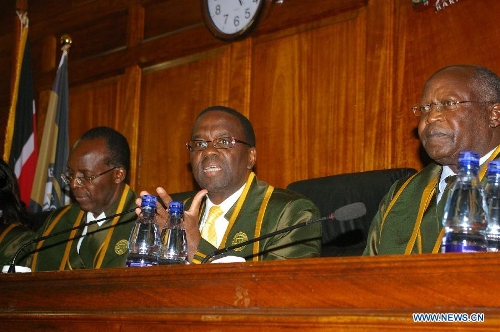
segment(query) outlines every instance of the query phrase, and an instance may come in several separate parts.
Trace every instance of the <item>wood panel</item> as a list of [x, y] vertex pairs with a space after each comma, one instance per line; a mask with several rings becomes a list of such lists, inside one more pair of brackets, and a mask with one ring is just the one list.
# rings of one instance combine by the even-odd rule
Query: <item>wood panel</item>
[[398, 111], [394, 106], [394, 102], [392, 94], [395, 82], [395, 71], [394, 62], [396, 45], [395, 41], [397, 16], [393, 15], [398, 11], [396, 1], [375, 2], [371, 0], [367, 9], [366, 38], [366, 53], [365, 64], [366, 76], [364, 88], [366, 97], [364, 107], [364, 138], [365, 148], [363, 152], [364, 158], [364, 170], [383, 169], [394, 167], [406, 167], [406, 163], [391, 163], [391, 156], [394, 152], [392, 141], [394, 130], [393, 115]]
[[364, 135], [365, 63], [365, 35], [366, 13], [364, 9], [343, 15], [341, 21], [337, 16], [334, 22], [323, 22], [324, 26], [302, 26], [299, 31], [293, 30], [283, 36], [282, 32], [255, 41], [252, 71], [251, 119], [256, 129], [258, 158], [257, 167], [260, 178], [271, 179], [275, 185], [283, 187], [292, 181], [337, 173], [357, 171], [364, 168], [364, 158], [360, 151], [364, 151], [364, 139], [358, 139]]
[[421, 150], [420, 144], [416, 137], [415, 130], [419, 121], [410, 110], [413, 105], [419, 102], [425, 80], [436, 71], [445, 66], [455, 64], [473, 64], [485, 66], [500, 74], [500, 51], [494, 45], [500, 41], [500, 31], [496, 25], [497, 21], [496, 15], [500, 10], [500, 2], [494, 0], [472, 1], [460, 1], [446, 7], [437, 13], [432, 9], [421, 11], [416, 11], [410, 6], [404, 5], [404, 1], [400, 0], [401, 4], [398, 8], [399, 21], [397, 30], [398, 34], [395, 63], [397, 81], [393, 95], [396, 107], [393, 111], [394, 131], [392, 138], [394, 145], [392, 151], [390, 164], [404, 164], [411, 167], [421, 168], [421, 163], [427, 162], [427, 157]]
[[[72, 88], [69, 93], [69, 124], [70, 122], [69, 138], [70, 148], [82, 134], [90, 128], [98, 126], [107, 126], [115, 129], [122, 133], [127, 139], [131, 148], [131, 155], [136, 157], [137, 153], [138, 128], [139, 124], [138, 119], [139, 115], [137, 111], [139, 98], [142, 73], [139, 67], [130, 67], [125, 74]], [[131, 163], [131, 168], [129, 176], [129, 183], [136, 184], [137, 168], [136, 158], [132, 158]]]
[[69, 119], [70, 125], [70, 146], [88, 129], [97, 126], [107, 126], [114, 127], [118, 130], [122, 131], [124, 129], [116, 126], [119, 121], [121, 114], [117, 111], [118, 107], [120, 76], [102, 81], [97, 81], [93, 83], [84, 85], [70, 89], [70, 115]]
[[141, 96], [139, 137], [138, 144], [139, 166], [139, 175], [136, 187], [151, 192], [158, 186], [162, 186], [169, 192], [192, 190], [194, 185], [189, 165], [189, 155], [184, 144], [190, 137], [192, 124], [200, 111], [209, 106], [219, 104], [227, 104], [229, 87], [228, 76], [231, 52], [230, 46], [219, 51], [200, 54], [173, 62], [167, 62], [145, 70], [143, 80]]
[[[28, 7], [40, 136], [47, 105], [47, 92], [52, 86], [60, 53], [57, 41], [62, 33], [72, 34], [74, 41], [69, 60], [70, 100], [70, 145], [84, 131], [95, 125], [109, 125], [123, 132], [132, 144], [132, 161], [131, 184], [137, 191], [163, 185], [171, 192], [194, 189], [194, 185], [183, 146], [197, 113], [208, 105], [223, 104], [236, 108], [249, 117], [255, 125], [258, 145], [258, 177], [282, 188], [294, 180], [342, 173], [394, 167], [420, 168], [428, 162], [415, 133], [417, 120], [408, 109], [419, 100], [424, 80], [439, 67], [454, 63], [477, 63], [500, 72], [500, 52], [495, 46], [500, 40], [500, 32], [495, 26], [500, 2], [493, 0], [455, 2], [437, 13], [432, 9], [416, 11], [409, 0], [290, 0], [273, 4], [268, 16], [248, 39], [227, 44], [214, 38], [203, 25], [198, 0], [52, 0], [42, 1], [10, 0], [0, 5], [3, 25], [0, 31], [0, 71], [10, 78], [17, 33], [14, 6]], [[0, 85], [0, 127], [5, 128], [10, 92], [10, 80], [4, 80]], [[0, 138], [0, 152], [3, 148], [3, 134]], [[183, 121], [171, 122], [177, 116]]]
[[[500, 322], [500, 280], [500, 255], [495, 253], [459, 254], [303, 259], [251, 263], [160, 266], [156, 267], [44, 272], [0, 275], [0, 327], [2, 331], [156, 331], [160, 330], [179, 331], [333, 331], [420, 331], [427, 330], [496, 331]], [[418, 323], [413, 322], [412, 313], [469, 314], [483, 314], [484, 322]]]

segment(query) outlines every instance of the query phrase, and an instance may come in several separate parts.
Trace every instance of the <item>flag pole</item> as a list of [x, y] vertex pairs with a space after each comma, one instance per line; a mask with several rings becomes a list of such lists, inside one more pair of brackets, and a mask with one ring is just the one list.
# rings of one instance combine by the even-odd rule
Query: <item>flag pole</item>
[[51, 210], [64, 206], [70, 203], [68, 189], [59, 176], [65, 171], [69, 152], [69, 136], [68, 131], [69, 105], [68, 68], [67, 64], [68, 52], [72, 44], [72, 38], [65, 33], [60, 39], [62, 53], [61, 58], [56, 74], [56, 78], [50, 94], [38, 161], [35, 174], [35, 178], [30, 203], [30, 211], [37, 212]]
[[5, 134], [3, 159], [8, 163], [9, 161], [14, 131], [14, 127], [16, 112], [17, 98], [18, 100], [19, 84], [24, 54], [25, 46], [27, 41], [29, 20], [28, 21], [27, 11], [23, 10], [16, 11], [20, 21], [20, 30], [21, 28], [20, 38], [18, 46], [17, 57], [15, 69], [15, 77], [14, 86], [12, 90], [11, 101]]

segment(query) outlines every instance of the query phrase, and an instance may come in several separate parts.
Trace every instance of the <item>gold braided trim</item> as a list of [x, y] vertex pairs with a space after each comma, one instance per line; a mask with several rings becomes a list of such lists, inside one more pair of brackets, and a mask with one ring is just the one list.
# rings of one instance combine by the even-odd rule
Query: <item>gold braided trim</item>
[[2, 242], [5, 237], [10, 231], [11, 230], [15, 227], [21, 224], [17, 223], [9, 225], [5, 230], [4, 230], [0, 236], [0, 242]]
[[[196, 251], [195, 256], [192, 261], [192, 263], [197, 264], [201, 264], [202, 260], [206, 258], [207, 255], [204, 254], [199, 251]], [[196, 255], [200, 256], [202, 259], [200, 260], [196, 258]]]
[[96, 266], [98, 263], [100, 267], [100, 265], [98, 260], [100, 257], [99, 252], [100, 254], [106, 242], [103, 242], [98, 249], [93, 259], [93, 266], [95, 266], [95, 268], [100, 268]]
[[[63, 209], [53, 221], [50, 226], [46, 229], [42, 236], [46, 236], [51, 233], [51, 232], [56, 225], [65, 213], [69, 210], [71, 206], [67, 206], [67, 207]], [[36, 264], [38, 256], [38, 251], [41, 247], [42, 246], [44, 241], [40, 241], [36, 246], [36, 250], [37, 250], [33, 256], [32, 261], [32, 265], [31, 267], [32, 271], [35, 271]]]
[[419, 229], [417, 236], [417, 243], [418, 253], [420, 253], [421, 255], [423, 246], [422, 243], [422, 239], [421, 230]]
[[[71, 247], [73, 242], [76, 235], [77, 229], [74, 230], [70, 232], [70, 239], [67, 244], [64, 253], [63, 258], [60, 265], [59, 270], [64, 270], [65, 266], [66, 266], [66, 262], [69, 262], [69, 256]], [[77, 217], [75, 222], [74, 227], [81, 225], [81, 221], [85, 212], [84, 211], [80, 211]], [[71, 269], [71, 265], [67, 266]]]
[[[94, 258], [94, 262], [98, 254], [100, 253], [98, 261], [95, 268], [99, 269], [101, 266], [106, 253], [109, 246], [110, 241], [116, 225], [121, 217], [117, 215], [113, 220], [109, 229], [105, 240], [103, 244], [99, 249]], [[123, 211], [127, 196], [130, 190], [130, 186], [126, 185], [119, 203], [116, 213], [120, 213]]]
[[255, 173], [251, 172], [248, 178], [243, 191], [236, 204], [234, 212], [231, 217], [230, 221], [223, 238], [221, 242], [221, 246], [223, 246], [227, 239], [229, 231], [231, 230], [241, 210], [243, 204], [246, 199], [247, 196], [252, 182], [255, 177]]
[[[500, 145], [496, 147], [496, 148], [490, 156], [481, 166], [479, 172], [479, 178], [481, 181], [484, 177], [486, 173], [488, 165], [489, 162], [495, 159], [500, 152]], [[439, 235], [433, 248], [432, 253], [438, 253], [440, 247], [442, 242], [442, 238], [444, 235], [444, 228], [442, 228]]]
[[444, 235], [444, 228], [442, 228], [434, 246], [432, 250], [433, 255], [434, 254], [439, 252], [438, 251], [440, 247], [442, 242], [442, 238]]
[[[434, 193], [436, 189], [437, 179], [435, 179], [429, 183], [424, 190], [422, 194], [422, 198], [420, 202], [419, 210], [416, 218], [416, 222], [410, 238], [407, 244], [404, 255], [410, 254], [414, 246], [417, 235], [420, 231], [420, 227], [422, 222], [424, 212], [425, 212], [429, 204], [433, 197]], [[420, 245], [419, 253], [421, 253], [421, 247]]]
[[[269, 185], [268, 190], [267, 188], [266, 193], [260, 208], [256, 223], [254, 239], [260, 236], [262, 224], [266, 209], [270, 198], [274, 190], [273, 186]], [[259, 259], [258, 255], [260, 241], [256, 241], [253, 245], [253, 255], [254, 253], [253, 261], [258, 261]]]
[[487, 167], [489, 162], [496, 158], [496, 157], [500, 152], [500, 145], [499, 145], [490, 156], [481, 166], [479, 172], [479, 179], [482, 180], [487, 170]]
[[[196, 249], [192, 262], [194, 264], [201, 264], [202, 261], [207, 255], [201, 252], [197, 249]], [[200, 225], [203, 214], [199, 213], [198, 220], [198, 225]], [[201, 207], [200, 206], [200, 211], [205, 210], [205, 201], [203, 201]], [[196, 256], [198, 256], [202, 257], [202, 260], [197, 259]]]
[[403, 191], [410, 182], [418, 173], [417, 173], [413, 175], [412, 175], [401, 187], [396, 193], [391, 201], [388, 206], [382, 218], [381, 224], [380, 227], [380, 233], [378, 239], [378, 240], [380, 244], [382, 232], [385, 221], [388, 214], [399, 197], [402, 193]]

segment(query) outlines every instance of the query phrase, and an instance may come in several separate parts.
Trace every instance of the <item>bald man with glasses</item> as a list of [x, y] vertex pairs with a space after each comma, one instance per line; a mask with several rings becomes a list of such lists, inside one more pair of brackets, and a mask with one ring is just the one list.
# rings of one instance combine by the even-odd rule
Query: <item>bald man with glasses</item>
[[371, 224], [364, 255], [438, 253], [443, 233], [442, 220], [446, 198], [444, 194], [450, 179], [458, 173], [458, 156], [461, 151], [476, 151], [480, 156], [480, 177], [484, 176], [489, 161], [500, 158], [500, 78], [493, 72], [487, 68], [471, 65], [453, 65], [439, 70], [426, 81], [419, 106], [412, 107], [413, 113], [419, 117], [418, 132], [420, 140], [429, 157], [435, 160], [413, 177], [396, 182], [382, 201], [379, 209]]
[[[60, 176], [71, 192], [74, 203], [52, 212], [36, 236], [49, 236], [74, 227], [81, 226], [79, 229], [56, 236], [37, 243], [31, 266], [32, 271], [63, 270], [92, 268], [125, 267], [128, 250], [128, 239], [136, 217], [133, 212], [120, 216], [112, 217], [113, 215], [134, 209], [137, 196], [125, 182], [130, 168], [130, 147], [125, 137], [113, 129], [106, 127], [97, 127], [89, 130], [75, 143], [68, 158], [66, 172]], [[91, 223], [109, 217], [109, 219]]]

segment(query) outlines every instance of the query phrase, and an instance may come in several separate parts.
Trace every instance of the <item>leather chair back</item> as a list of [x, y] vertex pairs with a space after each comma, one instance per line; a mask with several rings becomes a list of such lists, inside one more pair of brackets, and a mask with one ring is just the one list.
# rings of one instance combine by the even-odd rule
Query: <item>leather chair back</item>
[[416, 173], [416, 169], [408, 168], [393, 168], [395, 169], [378, 170], [336, 175], [294, 182], [288, 185], [287, 189], [292, 190], [312, 200], [318, 207], [322, 216], [326, 216], [341, 207], [351, 203], [360, 202], [364, 203], [367, 211], [364, 216], [353, 220], [343, 221], [322, 221], [322, 251], [321, 256], [325, 257], [336, 256], [354, 256], [361, 255], [365, 247], [370, 224], [378, 209], [380, 202], [391, 186], [396, 181]]

